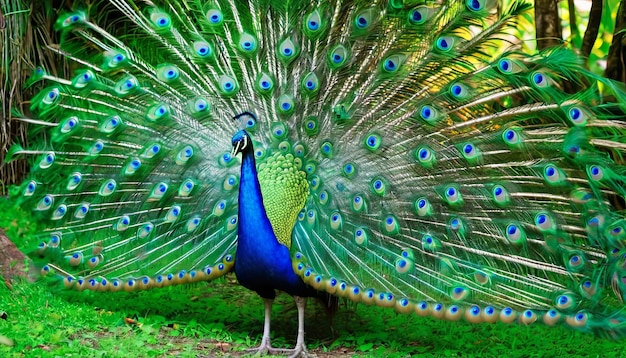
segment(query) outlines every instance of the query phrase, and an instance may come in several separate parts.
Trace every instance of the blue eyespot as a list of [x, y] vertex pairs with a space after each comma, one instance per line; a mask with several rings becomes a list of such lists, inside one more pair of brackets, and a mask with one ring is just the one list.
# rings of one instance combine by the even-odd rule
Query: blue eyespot
[[368, 22], [366, 18], [362, 16], [361, 16], [359, 17], [358, 18], [356, 22], [358, 28], [363, 28], [367, 27]]
[[433, 15], [437, 12], [436, 7], [431, 7], [424, 5], [420, 5], [408, 11], [408, 20], [410, 24], [415, 25], [420, 25], [424, 24], [431, 19]]
[[321, 30], [323, 27], [323, 22], [324, 20], [319, 12], [316, 8], [315, 10], [308, 14], [305, 18], [305, 25], [303, 28], [305, 34], [308, 38], [312, 39], [316, 37], [321, 34]]
[[509, 72], [511, 69], [512, 65], [510, 61], [508, 60], [500, 60], [498, 64], [501, 71], [505, 72]]
[[344, 64], [346, 64], [348, 51], [345, 47], [341, 45], [336, 45], [333, 49], [329, 54], [330, 66], [334, 69], [338, 68]]
[[450, 36], [441, 36], [443, 37], [439, 37], [436, 41], [436, 46], [440, 51], [445, 52], [449, 51], [452, 49], [454, 42], [454, 38]]
[[211, 9], [206, 13], [206, 17], [211, 25], [218, 25], [222, 23], [223, 19], [223, 15], [221, 11], [217, 9]]
[[531, 75], [532, 81], [532, 83], [538, 87], [543, 88], [548, 87], [549, 85], [549, 77], [546, 75], [540, 72], [535, 72]]
[[411, 13], [410, 17], [413, 22], [418, 23], [422, 22], [423, 18], [423, 16], [419, 11], [415, 10], [414, 9]]
[[388, 59], [384, 62], [384, 66], [387, 71], [392, 71], [396, 70], [396, 63], [392, 60]]
[[250, 54], [254, 53], [257, 49], [258, 45], [257, 43], [257, 39], [255, 37], [248, 33], [244, 32], [245, 33], [242, 33], [239, 39], [238, 46], [239, 50], [243, 52], [245, 54]]
[[507, 130], [505, 133], [505, 135], [506, 139], [510, 141], [515, 138], [516, 132], [512, 130]]
[[472, 11], [479, 11], [484, 9], [485, 5], [486, 4], [482, 3], [478, 0], [468, 0], [466, 3], [467, 8]]

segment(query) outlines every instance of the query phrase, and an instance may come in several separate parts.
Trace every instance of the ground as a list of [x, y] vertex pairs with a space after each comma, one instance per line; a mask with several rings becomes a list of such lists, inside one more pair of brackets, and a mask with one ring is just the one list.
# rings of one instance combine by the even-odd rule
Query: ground
[[[102, 293], [53, 291], [43, 283], [20, 282], [0, 284], [0, 320], [0, 336], [11, 341], [13, 345], [7, 345], [0, 337], [0, 356], [7, 357], [129, 357], [208, 357], [251, 356], [243, 350], [259, 345], [262, 332], [262, 301], [257, 296], [238, 285], [232, 275], [215, 283], [199, 284], [133, 293]], [[520, 357], [589, 356], [618, 357], [626, 355], [626, 348], [620, 343], [572, 331], [561, 327], [553, 328], [540, 325], [528, 326], [496, 324], [473, 325], [463, 322], [446, 322], [409, 315], [400, 315], [389, 309], [347, 304], [331, 320], [320, 305], [310, 302], [307, 308], [307, 343], [311, 352], [320, 357], [382, 356], [471, 357]], [[273, 311], [273, 343], [280, 348], [294, 345], [296, 333], [296, 308], [289, 296], [282, 294], [277, 299]]]

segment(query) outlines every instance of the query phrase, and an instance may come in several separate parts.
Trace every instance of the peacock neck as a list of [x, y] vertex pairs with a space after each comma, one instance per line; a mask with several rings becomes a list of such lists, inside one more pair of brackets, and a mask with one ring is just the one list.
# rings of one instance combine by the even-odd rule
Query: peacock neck
[[242, 161], [239, 193], [238, 210], [238, 248], [244, 250], [252, 250], [279, 245], [264, 207], [260, 184], [258, 179], [255, 160], [252, 147], [242, 153]]

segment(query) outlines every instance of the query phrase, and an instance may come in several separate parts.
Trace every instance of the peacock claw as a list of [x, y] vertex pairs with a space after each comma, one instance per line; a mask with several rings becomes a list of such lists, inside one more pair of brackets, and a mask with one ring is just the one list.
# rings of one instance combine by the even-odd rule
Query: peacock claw
[[306, 297], [293, 296], [298, 310], [298, 334], [295, 349], [289, 349], [275, 348], [271, 347], [270, 330], [271, 310], [273, 299], [263, 298], [265, 311], [265, 319], [263, 336], [260, 346], [256, 348], [246, 350], [247, 352], [261, 355], [268, 354], [272, 355], [281, 354], [290, 354], [289, 358], [304, 357], [314, 357], [314, 355], [310, 355], [307, 351], [304, 338], [304, 312], [307, 300]]
[[305, 346], [297, 347], [293, 349], [279, 348], [275, 348], [270, 346], [269, 342], [263, 342], [258, 348], [247, 349], [246, 352], [261, 355], [269, 354], [270, 355], [279, 355], [290, 354], [288, 358], [294, 358], [301, 357], [306, 358], [315, 356], [308, 353]]
[[258, 355], [263, 355], [268, 353], [271, 354], [276, 354], [276, 349], [272, 347], [270, 341], [269, 336], [264, 334], [262, 341], [259, 347], [255, 348], [247, 349], [246, 352], [260, 354]]
[[309, 354], [305, 346], [303, 345], [298, 345], [300, 346], [296, 346], [293, 350], [289, 350], [291, 354], [292, 351], [293, 353], [288, 357], [290, 358], [305, 357], [303, 358], [314, 357], [314, 355]]

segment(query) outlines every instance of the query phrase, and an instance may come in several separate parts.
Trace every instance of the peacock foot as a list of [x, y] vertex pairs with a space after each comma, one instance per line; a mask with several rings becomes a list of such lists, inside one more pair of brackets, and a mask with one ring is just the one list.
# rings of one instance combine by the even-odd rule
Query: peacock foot
[[299, 344], [292, 350], [285, 350], [289, 352], [284, 352], [292, 354], [288, 358], [293, 358], [302, 357], [306, 358], [310, 357], [314, 357], [314, 355], [310, 355], [307, 350], [305, 345], [303, 344]]
[[246, 352], [262, 355], [268, 354], [273, 355], [284, 355], [289, 354], [289, 358], [295, 358], [300, 357], [305, 358], [314, 357], [314, 355], [309, 354], [304, 344], [299, 344], [293, 349], [277, 348], [271, 347], [270, 341], [264, 339], [259, 347], [246, 350]]
[[255, 348], [247, 349], [246, 352], [252, 353], [256, 353], [260, 355], [268, 354], [274, 354], [279, 353], [275, 348], [271, 347], [269, 336], [264, 336], [262, 339], [261, 345], [259, 347]]

